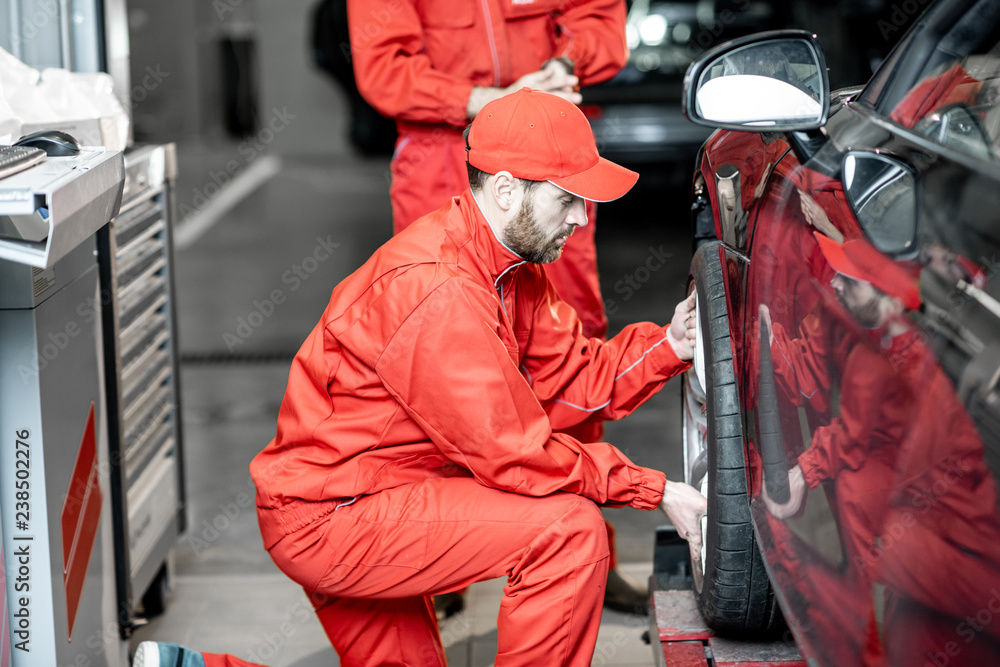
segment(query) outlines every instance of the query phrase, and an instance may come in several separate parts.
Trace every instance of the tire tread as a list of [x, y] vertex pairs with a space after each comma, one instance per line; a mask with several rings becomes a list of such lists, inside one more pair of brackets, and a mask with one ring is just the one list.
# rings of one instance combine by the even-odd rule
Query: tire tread
[[705, 539], [707, 554], [702, 590], [696, 593], [699, 608], [707, 623], [717, 632], [735, 636], [759, 636], [781, 633], [785, 625], [755, 539], [747, 495], [742, 416], [733, 358], [725, 284], [718, 242], [700, 245], [692, 261], [691, 276], [699, 293], [706, 370], [709, 462], [709, 523]]

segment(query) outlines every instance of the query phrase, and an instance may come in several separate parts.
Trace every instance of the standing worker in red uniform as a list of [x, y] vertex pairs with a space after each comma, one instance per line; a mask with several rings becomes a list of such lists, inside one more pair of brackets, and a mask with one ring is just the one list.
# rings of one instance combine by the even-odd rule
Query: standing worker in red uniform
[[[438, 209], [468, 186], [463, 129], [487, 102], [526, 86], [555, 94], [577, 104], [582, 100], [577, 88], [611, 79], [629, 58], [625, 37], [626, 10], [624, 0], [347, 0], [352, 54], [357, 89], [371, 106], [397, 122], [398, 138], [391, 166], [392, 178], [390, 189], [395, 234], [424, 215]], [[587, 200], [588, 223], [568, 240], [558, 261], [545, 265], [547, 276], [559, 294], [578, 312], [585, 336], [604, 338], [609, 328], [599, 282], [595, 238], [596, 204]], [[611, 608], [632, 612], [645, 609], [648, 592], [617, 569], [613, 526], [606, 524], [612, 544], [612, 562], [606, 601]], [[571, 435], [587, 442], [603, 439], [602, 423], [590, 422], [570, 429]]]
[[688, 485], [667, 481], [662, 472], [637, 466], [609, 443], [583, 443], [560, 431], [594, 415], [606, 420], [624, 417], [689, 365], [695, 336], [692, 299], [679, 303], [670, 326], [634, 323], [606, 342], [583, 336], [578, 317], [553, 289], [539, 265], [557, 259], [569, 235], [586, 224], [584, 197], [615, 199], [629, 190], [638, 175], [599, 157], [589, 124], [575, 105], [551, 94], [525, 89], [488, 104], [470, 126], [468, 159], [471, 188], [390, 240], [333, 291], [327, 309], [293, 361], [275, 438], [251, 463], [263, 541], [277, 565], [308, 592], [343, 665], [445, 665], [445, 658], [430, 597], [499, 576], [508, 578], [498, 618], [498, 666], [589, 665], [596, 642], [610, 551], [599, 505], [662, 509], [695, 550], [700, 548], [700, 518], [706, 510], [706, 499]]
[[[547, 91], [577, 104], [582, 100], [577, 88], [611, 79], [629, 58], [625, 37], [626, 10], [624, 0], [347, 0], [355, 80], [361, 95], [381, 114], [397, 120], [398, 138], [392, 162], [391, 196], [394, 233], [400, 232], [420, 217], [439, 208], [468, 186], [462, 130], [487, 102], [524, 87]], [[577, 232], [563, 250], [563, 258], [545, 268], [560, 295], [577, 310], [586, 336], [603, 337], [608, 327], [598, 278], [594, 231], [595, 205], [588, 201], [588, 214], [591, 224]]]

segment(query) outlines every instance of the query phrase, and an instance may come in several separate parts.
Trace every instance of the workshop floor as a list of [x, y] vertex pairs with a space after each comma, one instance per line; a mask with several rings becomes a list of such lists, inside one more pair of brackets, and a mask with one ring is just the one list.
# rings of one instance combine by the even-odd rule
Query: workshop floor
[[[301, 590], [276, 569], [261, 545], [253, 505], [253, 489], [246, 466], [272, 436], [291, 358], [322, 312], [332, 287], [364, 261], [391, 234], [385, 159], [296, 160], [264, 157], [243, 166], [220, 192], [220, 165], [233, 164], [231, 150], [179, 147], [177, 205], [187, 217], [176, 228], [176, 275], [188, 529], [176, 545], [171, 564], [172, 591], [166, 611], [135, 632], [131, 645], [147, 639], [180, 643], [203, 651], [227, 653], [274, 667], [332, 666], [339, 663]], [[613, 334], [628, 322], [648, 319], [664, 323], [683, 293], [690, 250], [686, 192], [657, 188], [654, 174], [622, 203], [602, 205], [598, 225], [598, 255]], [[675, 380], [628, 419], [607, 426], [607, 438], [639, 464], [659, 468], [676, 480], [680, 470], [678, 384]], [[465, 611], [443, 622], [441, 630], [451, 667], [491, 666], [496, 645], [496, 617], [504, 583], [498, 579], [471, 586]], [[640, 667], [654, 664], [653, 649], [641, 639], [649, 620], [605, 610], [593, 664]], [[667, 522], [662, 513], [621, 509], [605, 511], [618, 533], [618, 554], [624, 571], [643, 583], [651, 572], [654, 529]]]

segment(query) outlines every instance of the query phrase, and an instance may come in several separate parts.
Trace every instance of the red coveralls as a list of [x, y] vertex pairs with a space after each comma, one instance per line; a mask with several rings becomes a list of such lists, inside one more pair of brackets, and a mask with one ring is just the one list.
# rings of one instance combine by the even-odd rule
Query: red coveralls
[[628, 414], [690, 364], [678, 360], [661, 327], [648, 322], [631, 325], [607, 342], [585, 338], [573, 309], [558, 298], [538, 265], [527, 264], [499, 243], [469, 191], [389, 241], [334, 290], [325, 313], [293, 361], [275, 438], [251, 463], [263, 541], [279, 568], [311, 593], [321, 621], [344, 665], [439, 665], [445, 662], [433, 609], [425, 596], [456, 590], [477, 581], [504, 576], [508, 580], [498, 620], [499, 648], [496, 665], [589, 665], [599, 627], [608, 556], [607, 539], [598, 504], [656, 509], [666, 481], [662, 472], [639, 467], [608, 443], [585, 444], [554, 430], [569, 427], [592, 415], [613, 420]]
[[[555, 56], [571, 57], [582, 86], [607, 81], [623, 67], [629, 56], [625, 40], [625, 3], [620, 0], [348, 0], [348, 7], [353, 63], [358, 89], [368, 102], [383, 115], [396, 119], [399, 136], [391, 167], [391, 188], [394, 230], [396, 234], [422, 216], [441, 207], [468, 187], [463, 129], [467, 124], [467, 101], [474, 86], [506, 87]], [[561, 258], [544, 269], [560, 295], [576, 309], [588, 337], [604, 337], [608, 327], [601, 296], [594, 239], [596, 207], [588, 201], [589, 225], [578, 229], [567, 242]]]

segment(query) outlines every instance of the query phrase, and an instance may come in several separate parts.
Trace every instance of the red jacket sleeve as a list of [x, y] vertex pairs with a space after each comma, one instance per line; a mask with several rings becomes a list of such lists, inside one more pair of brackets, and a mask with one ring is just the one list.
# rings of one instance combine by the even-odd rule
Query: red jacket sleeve
[[772, 325], [773, 340], [771, 344], [771, 354], [776, 382], [786, 397], [796, 406], [810, 404], [818, 411], [825, 412], [831, 409], [827, 402], [832, 384], [830, 373], [831, 357], [827, 337], [821, 329], [819, 317], [810, 314], [800, 324], [800, 338], [790, 339], [783, 326], [775, 321]]
[[797, 458], [810, 489], [825, 481], [833, 479], [844, 469], [857, 470], [870, 458], [879, 457], [894, 465], [899, 446], [903, 442], [912, 417], [905, 389], [886, 359], [860, 341], [849, 354], [843, 372], [840, 413], [829, 425], [820, 427], [814, 432], [811, 446]]
[[605, 0], [571, 1], [559, 18], [558, 55], [570, 57], [574, 62], [581, 85], [589, 85], [599, 83], [611, 78], [626, 64], [629, 54], [625, 35], [626, 9], [624, 0]]
[[626, 504], [641, 509], [656, 509], [661, 499], [666, 477], [661, 472], [637, 466], [607, 442], [583, 445], [569, 435], [553, 433], [548, 417], [496, 331], [496, 299], [453, 278], [436, 288], [396, 331], [375, 367], [385, 387], [447, 457], [469, 470], [484, 485], [526, 495], [540, 496], [559, 491], [573, 492], [599, 503]]
[[370, 105], [387, 117], [423, 123], [446, 123], [459, 127], [466, 125], [467, 101], [473, 87], [472, 81], [434, 69], [425, 50], [425, 39], [419, 14], [412, 0], [348, 0], [348, 20], [351, 37], [351, 53], [358, 90]]
[[648, 321], [627, 326], [617, 335], [605, 342], [583, 337], [574, 310], [557, 295], [546, 279], [536, 283], [540, 293], [534, 301], [532, 333], [525, 346], [521, 369], [555, 429], [562, 430], [596, 417], [602, 420], [617, 420], [629, 414], [664, 386], [666, 380], [690, 368], [690, 363], [678, 359], [666, 337], [664, 328]]

